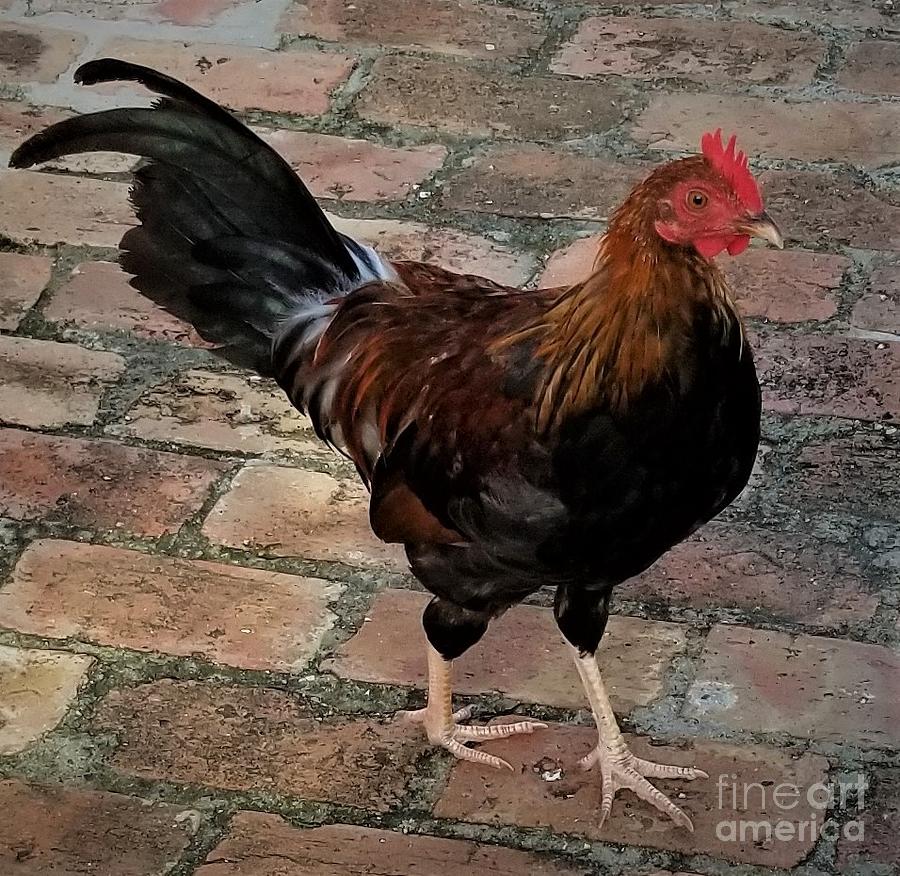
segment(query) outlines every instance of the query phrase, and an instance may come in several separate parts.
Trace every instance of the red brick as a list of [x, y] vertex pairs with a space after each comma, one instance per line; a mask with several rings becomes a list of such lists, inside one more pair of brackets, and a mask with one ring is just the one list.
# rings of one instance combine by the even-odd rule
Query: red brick
[[705, 84], [730, 84], [738, 79], [742, 82], [763, 85], [805, 85], [812, 81], [818, 64], [824, 59], [825, 46], [822, 40], [811, 34], [774, 28], [750, 22], [716, 22], [693, 18], [676, 19], [636, 17], [605, 17], [584, 20], [573, 37], [558, 53], [550, 66], [554, 72], [581, 77], [616, 75], [647, 80], [673, 77], [701, 81]]
[[119, 0], [30, 0], [30, 13], [35, 15], [62, 12], [88, 19], [97, 19], [117, 21], [122, 19], [174, 24], [185, 26], [208, 25], [224, 12], [239, 6], [241, 0], [153, 0], [149, 2], [129, 2], [123, 3]]
[[[459, 693], [476, 694], [497, 691], [513, 699], [575, 709], [586, 707], [582, 686], [575, 671], [569, 647], [565, 646], [550, 609], [518, 605], [493, 623], [483, 640], [454, 663], [454, 690]], [[421, 624], [422, 612], [431, 596], [406, 590], [386, 590], [378, 595], [360, 631], [339, 650], [337, 657], [326, 665], [339, 676], [365, 681], [423, 687], [425, 683], [425, 639]], [[599, 649], [614, 705], [620, 712], [655, 701], [664, 691], [666, 675], [675, 656], [684, 648], [685, 636], [681, 625], [614, 615]]]
[[643, 575], [626, 583], [617, 591], [621, 596], [667, 604], [683, 604], [698, 608], [735, 608], [745, 611], [778, 615], [803, 624], [829, 626], [862, 622], [872, 618], [879, 604], [879, 596], [868, 592], [857, 561], [839, 546], [798, 534], [759, 529], [743, 523], [738, 527], [707, 526], [694, 538], [675, 547]]
[[823, 101], [788, 102], [766, 98], [680, 93], [654, 97], [647, 108], [639, 115], [631, 134], [637, 140], [662, 150], [697, 151], [702, 133], [719, 127], [740, 133], [742, 148], [752, 157], [790, 158], [811, 161], [844, 161], [861, 167], [874, 168], [900, 162], [900, 146], [893, 135], [900, 126], [900, 105]]
[[14, 337], [0, 337], [0, 423], [38, 427], [43, 426], [56, 427], [68, 424], [91, 424], [96, 416], [105, 385], [114, 381], [125, 368], [124, 360], [116, 354], [89, 350], [76, 345]]
[[829, 319], [837, 313], [838, 291], [845, 272], [851, 264], [850, 259], [841, 256], [793, 250], [779, 251], [761, 247], [755, 247], [738, 257], [723, 259], [721, 265], [728, 277], [741, 313], [748, 317], [761, 318], [774, 322], [789, 323]]
[[248, 453], [297, 452], [322, 455], [334, 459], [334, 454], [312, 432], [310, 422], [291, 405], [283, 391], [273, 384], [260, 378], [191, 370], [146, 391], [128, 411], [125, 423], [111, 426], [107, 432], [176, 444]]
[[327, 112], [330, 105], [330, 93], [347, 79], [355, 61], [346, 55], [309, 50], [277, 51], [200, 43], [167, 43], [118, 38], [103, 45], [97, 52], [98, 57], [113, 57], [158, 68], [200, 90], [208, 97], [235, 109], [255, 109], [304, 115], [317, 115]]
[[559, 149], [526, 144], [496, 147], [477, 160], [446, 184], [442, 196], [442, 205], [452, 209], [516, 217], [541, 218], [550, 217], [604, 219], [623, 201], [633, 186], [649, 173], [650, 165], [598, 159]]
[[[799, 250], [775, 251], [755, 246], [737, 258], [722, 258], [719, 262], [729, 279], [735, 299], [743, 316], [783, 323], [830, 319], [837, 312], [838, 290], [850, 260], [842, 256], [807, 252]], [[539, 284], [546, 287], [570, 285], [586, 278], [592, 269], [601, 237], [597, 235], [577, 240], [551, 255]]]
[[17, 520], [41, 519], [101, 530], [121, 529], [130, 533], [157, 536], [177, 530], [203, 503], [212, 484], [225, 468], [224, 464], [208, 460], [129, 447], [105, 441], [49, 436], [0, 428], [0, 513]]
[[[771, 867], [791, 867], [805, 858], [815, 845], [808, 826], [804, 841], [724, 842], [715, 834], [718, 823], [740, 819], [803, 822], [816, 813], [801, 796], [799, 808], [786, 811], [761, 806], [759, 786], [748, 794], [746, 810], [742, 807], [744, 786], [752, 782], [792, 783], [803, 790], [826, 777], [827, 761], [819, 756], [753, 746], [743, 747], [700, 741], [675, 746], [654, 744], [644, 737], [627, 737], [635, 754], [655, 761], [702, 767], [712, 778], [689, 783], [682, 780], [657, 782], [693, 818], [695, 833], [685, 831], [649, 805], [625, 793], [617, 798], [610, 818], [599, 831], [596, 826], [601, 794], [600, 774], [578, 770], [576, 760], [597, 744], [595, 728], [556, 725], [534, 736], [519, 736], [481, 746], [482, 750], [497, 754], [521, 769], [486, 772], [483, 767], [459, 763], [453, 767], [448, 785], [434, 809], [435, 816], [498, 826], [532, 827], [614, 843], [644, 846]], [[739, 808], [732, 806], [731, 788], [737, 787]], [[716, 787], [721, 775], [724, 783]]]
[[38, 299], [41, 293], [50, 280], [53, 263], [49, 257], [2, 252], [0, 256], [0, 329], [11, 331], [17, 328], [22, 318]]
[[1, 171], [0, 176], [0, 202], [16, 204], [15, 211], [0, 211], [0, 234], [20, 243], [37, 243], [46, 244], [67, 243], [79, 246], [116, 247], [125, 231], [136, 224], [128, 199], [128, 184], [109, 181], [25, 171]]
[[398, 804], [427, 744], [420, 727], [361, 720], [324, 721], [310, 717], [295, 696], [269, 689], [163, 680], [133, 688], [113, 691], [97, 708], [96, 725], [99, 730], [114, 732], [120, 743], [112, 758], [113, 767], [127, 775], [236, 790], [276, 793], [381, 811]]
[[203, 527], [203, 534], [215, 543], [237, 548], [254, 548], [274, 556], [301, 556], [309, 559], [341, 562], [359, 566], [388, 566], [399, 570], [407, 568], [401, 545], [384, 545], [373, 535], [368, 524], [367, 493], [355, 480], [338, 480], [326, 473], [260, 464], [248, 464], [235, 478], [231, 490], [217, 502]]
[[153, 876], [166, 872], [188, 846], [191, 818], [183, 818], [184, 808], [108, 792], [26, 784], [15, 780], [0, 781], [0, 803], [5, 815], [0, 821], [0, 871], [15, 876], [40, 876], [95, 873], [104, 876]]
[[803, 0], [799, 3], [785, 0], [729, 0], [725, 5], [738, 14], [768, 19], [785, 21], [795, 26], [802, 24], [813, 24], [820, 27], [823, 23], [846, 27], [878, 29], [883, 28], [890, 30], [894, 28], [893, 9], [889, 0], [877, 0], [873, 2], [853, 3], [846, 0]]
[[847, 88], [864, 93], [894, 95], [900, 94], [900, 45], [891, 41], [866, 40], [854, 46], [847, 54], [845, 64], [838, 77], [838, 83]]
[[878, 766], [871, 770], [868, 777], [870, 785], [865, 793], [863, 805], [852, 804], [849, 813], [851, 819], [859, 819], [863, 824], [863, 838], [857, 842], [843, 837], [838, 841], [837, 856], [837, 866], [842, 872], [855, 876], [879, 864], [886, 865], [887, 873], [900, 862], [900, 769]]
[[495, 874], [499, 876], [521, 876], [524, 872], [536, 876], [582, 876], [584, 867], [552, 862], [544, 856], [493, 845], [340, 824], [302, 829], [292, 826], [277, 815], [243, 811], [235, 815], [224, 838], [208, 856], [205, 863], [196, 872], [196, 876], [333, 876], [338, 873], [356, 876], [378, 872], [398, 876], [437, 876], [454, 873]]
[[54, 639], [74, 639], [114, 647], [206, 658], [213, 662], [243, 668], [284, 672], [297, 670], [311, 658], [335, 619], [326, 606], [340, 593], [340, 586], [319, 580], [200, 561], [190, 561], [101, 546], [43, 539], [30, 545], [19, 560], [9, 584], [0, 593], [0, 625], [22, 632]]
[[[11, 755], [22, 751], [38, 738], [58, 725], [73, 701], [93, 661], [90, 657], [56, 651], [21, 649], [0, 645], [0, 755]], [[0, 862], [2, 862], [2, 848], [0, 848]]]
[[846, 417], [867, 420], [895, 419], [900, 416], [900, 344], [861, 339], [796, 334], [789, 336], [773, 336], [760, 339], [755, 345], [765, 408], [778, 413]]
[[480, 275], [511, 286], [519, 286], [529, 278], [533, 270], [534, 260], [531, 256], [519, 253], [488, 238], [451, 229], [435, 228], [416, 223], [391, 220], [355, 220], [329, 216], [339, 231], [373, 245], [382, 256], [389, 259], [407, 259], [428, 261], [458, 272]]
[[581, 238], [552, 253], [539, 280], [539, 287], [546, 288], [568, 286], [586, 279], [591, 273], [598, 251], [599, 244], [603, 235], [596, 235]]
[[623, 95], [618, 86], [539, 76], [521, 76], [495, 70], [489, 71], [446, 60], [388, 56], [378, 60], [374, 66], [372, 83], [365, 89], [357, 104], [360, 114], [368, 120], [388, 124], [434, 127], [469, 136], [534, 139], [583, 137], [611, 129], [621, 120]]
[[46, 319], [93, 331], [116, 330], [128, 331], [143, 337], [202, 346], [203, 343], [189, 325], [172, 316], [141, 295], [129, 285], [130, 277], [115, 263], [99, 261], [82, 263], [75, 267], [67, 281], [55, 293], [43, 312]]
[[24, 140], [65, 117], [67, 114], [59, 110], [40, 108], [18, 101], [0, 100], [0, 158], [2, 158], [2, 166], [6, 166], [10, 153]]
[[87, 40], [83, 35], [54, 29], [9, 22], [0, 22], [0, 75], [6, 84], [31, 83], [51, 83], [75, 61], [87, 44]]
[[745, 732], [773, 732], [845, 743], [849, 741], [865, 746], [897, 747], [900, 742], [900, 655], [892, 648], [856, 642], [732, 626], [716, 625], [707, 637], [698, 673], [687, 695], [686, 714]]
[[861, 296], [854, 306], [851, 316], [851, 323], [859, 329], [891, 333], [900, 335], [900, 264], [884, 266], [873, 271], [868, 291]]
[[818, 508], [826, 512], [849, 513], [863, 518], [900, 521], [900, 444], [894, 434], [885, 436], [859, 434], [846, 438], [839, 438], [820, 443], [806, 442], [778, 481], [778, 488], [785, 503], [793, 504], [807, 511]]
[[697, 0], [589, 0], [583, 5], [599, 8], [625, 8], [637, 6], [646, 7], [663, 7], [686, 4], [709, 7], [721, 1], [719, 0], [702, 0], [698, 4]]
[[527, 56], [541, 45], [545, 34], [542, 16], [531, 12], [470, 0], [418, 0], [413, 13], [405, 0], [358, 0], [351, 4], [338, 0], [325, 0], [317, 3], [296, 2], [281, 20], [280, 28], [286, 31], [354, 45], [384, 45], [407, 49], [421, 49], [461, 56], [488, 58], [496, 57], [511, 59]]
[[430, 175], [440, 168], [447, 154], [446, 148], [439, 145], [416, 146], [407, 148], [387, 147], [369, 141], [283, 130], [259, 130], [260, 135], [287, 160], [317, 198], [367, 202], [404, 199]]
[[793, 171], [769, 171], [759, 175], [767, 209], [778, 221], [787, 238], [811, 245], [843, 244], [866, 249], [900, 250], [900, 199], [883, 192], [869, 191], [847, 174], [832, 175]]

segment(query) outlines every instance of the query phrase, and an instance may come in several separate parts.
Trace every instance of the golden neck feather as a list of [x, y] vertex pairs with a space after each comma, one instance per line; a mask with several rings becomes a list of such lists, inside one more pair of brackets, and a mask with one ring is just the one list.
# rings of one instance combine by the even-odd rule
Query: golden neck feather
[[547, 430], [566, 418], [602, 403], [620, 411], [649, 384], [663, 380], [691, 342], [696, 306], [706, 304], [723, 323], [723, 331], [740, 322], [730, 298], [727, 284], [719, 269], [694, 251], [664, 243], [650, 223], [640, 220], [648, 212], [640, 209], [640, 189], [613, 218], [608, 232], [601, 243], [592, 274], [583, 282], [568, 288], [552, 303], [539, 320], [517, 336], [537, 339], [537, 353], [548, 365], [536, 400], [538, 429]]

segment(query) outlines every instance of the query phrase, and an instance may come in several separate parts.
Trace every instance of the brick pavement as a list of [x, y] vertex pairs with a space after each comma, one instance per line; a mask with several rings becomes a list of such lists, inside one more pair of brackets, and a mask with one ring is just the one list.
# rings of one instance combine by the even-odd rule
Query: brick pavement
[[[713, 778], [678, 789], [698, 831], [688, 836], [624, 794], [605, 828], [596, 830], [599, 784], [572, 767], [592, 741], [589, 717], [542, 597], [510, 613], [458, 667], [460, 697], [485, 715], [527, 712], [551, 722], [550, 730], [489, 745], [517, 766], [515, 774], [492, 774], [428, 750], [418, 732], [386, 722], [393, 709], [422, 702], [423, 664], [417, 614], [423, 599], [396, 552], [368, 534], [363, 495], [350, 469], [317, 444], [306, 422], [266, 383], [222, 366], [187, 329], [139, 300], [116, 269], [113, 248], [132, 218], [126, 204], [128, 159], [100, 155], [57, 162], [40, 172], [0, 172], [0, 803], [0, 872], [14, 876], [92, 872], [109, 876], [510, 873], [852, 876], [900, 869], [900, 441], [900, 14], [892, 0], [722, 0], [457, 0], [321, 0], [0, 0], [0, 160], [27, 134], [70, 113], [133, 99], [133, 89], [75, 90], [70, 75], [77, 63], [108, 52], [148, 62], [181, 76], [238, 111], [297, 167], [342, 226], [389, 253], [428, 258], [508, 282], [562, 283], [587, 269], [608, 212], [648, 167], [695, 145], [700, 130], [719, 125], [739, 131], [790, 244], [784, 252], [755, 250], [728, 266], [759, 353], [765, 393], [764, 443], [751, 487], [730, 511], [620, 592], [602, 655], [615, 703], [638, 751], [662, 745], [671, 761], [700, 762]], [[729, 823], [784, 819], [784, 837], [728, 836]], [[827, 788], [863, 774], [871, 784], [867, 795], [823, 800]], [[796, 800], [761, 798], [776, 785], [801, 791]]]

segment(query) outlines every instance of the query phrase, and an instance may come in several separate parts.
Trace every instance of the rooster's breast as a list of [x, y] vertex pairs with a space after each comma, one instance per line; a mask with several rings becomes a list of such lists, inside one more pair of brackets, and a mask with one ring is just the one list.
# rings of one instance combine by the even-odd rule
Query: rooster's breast
[[557, 487], [570, 519], [563, 535], [544, 547], [548, 562], [614, 585], [644, 570], [671, 547], [728, 506], [747, 485], [754, 463], [760, 435], [760, 390], [751, 352], [737, 329], [723, 343], [697, 345], [698, 352], [680, 362], [681, 376], [649, 386], [623, 409], [615, 412], [600, 406], [565, 423], [553, 456]]

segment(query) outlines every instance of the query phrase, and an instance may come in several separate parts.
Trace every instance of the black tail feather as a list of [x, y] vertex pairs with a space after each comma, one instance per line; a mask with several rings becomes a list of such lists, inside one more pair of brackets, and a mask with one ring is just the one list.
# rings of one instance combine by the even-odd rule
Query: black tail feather
[[333, 274], [333, 267], [315, 253], [307, 248], [285, 244], [277, 245], [263, 240], [234, 236], [221, 236], [215, 239], [197, 244], [194, 249], [194, 255], [202, 263], [236, 273], [257, 284], [267, 286], [276, 292], [287, 295], [299, 287], [326, 290]]
[[178, 80], [151, 68], [114, 58], [105, 58], [87, 62], [79, 67], [74, 74], [74, 81], [78, 84], [89, 86], [111, 82], [133, 81], [139, 83], [152, 92], [179, 102], [238, 130], [244, 130], [243, 124], [230, 113], [218, 104]]
[[136, 172], [132, 200], [141, 225], [127, 232], [121, 243], [123, 267], [135, 275], [131, 285], [173, 314], [192, 323], [204, 338], [221, 345], [219, 352], [231, 361], [268, 373], [271, 339], [286, 315], [311, 295], [342, 294], [362, 281], [361, 272], [369, 273], [371, 254], [336, 232], [307, 188], [283, 159], [227, 110], [180, 82], [152, 69], [115, 59], [103, 59], [84, 64], [75, 74], [76, 81], [87, 85], [113, 81], [136, 81], [162, 96], [152, 108], [113, 109], [64, 120], [30, 138], [13, 153], [10, 166], [24, 168], [62, 156], [90, 151], [114, 151], [138, 155], [149, 161]]

